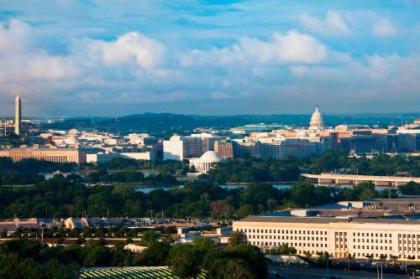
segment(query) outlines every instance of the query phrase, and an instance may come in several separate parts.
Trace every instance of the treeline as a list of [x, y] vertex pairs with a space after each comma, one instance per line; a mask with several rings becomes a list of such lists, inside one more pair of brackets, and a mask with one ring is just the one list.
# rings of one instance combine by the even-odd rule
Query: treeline
[[[155, 162], [129, 159], [125, 158], [117, 158], [108, 162], [92, 166], [82, 166], [82, 170], [87, 169], [90, 171], [85, 180], [89, 183], [116, 183], [114, 182], [125, 183], [139, 182], [149, 185], [174, 186], [173, 185], [179, 184], [176, 177], [178, 175], [184, 175], [189, 171], [188, 166], [185, 162], [173, 161], [167, 161]], [[143, 174], [145, 170], [151, 172], [147, 175]]]
[[318, 157], [313, 158], [308, 162], [303, 164], [302, 166], [306, 171], [314, 173], [340, 171], [346, 173], [368, 175], [388, 175], [407, 174], [413, 176], [420, 176], [420, 157], [409, 157], [401, 155], [392, 156], [385, 154], [379, 154], [375, 155], [371, 158], [363, 157], [358, 158], [354, 157], [349, 157], [347, 153], [328, 150]]
[[234, 182], [261, 182], [284, 181], [296, 181], [300, 179], [301, 172], [317, 173], [326, 172], [336, 172], [369, 175], [403, 175], [420, 176], [420, 157], [392, 156], [381, 154], [376, 155], [372, 158], [360, 157], [361, 158], [349, 157], [345, 152], [333, 151], [329, 150], [319, 156], [306, 160], [282, 160], [247, 158], [232, 159], [219, 164], [206, 175], [211, 180], [219, 183]]
[[[259, 183], [263, 182], [298, 181], [302, 172], [318, 173], [325, 172], [334, 172], [369, 175], [401, 175], [420, 176], [420, 157], [393, 156], [378, 154], [369, 159], [365, 157], [358, 158], [350, 157], [345, 153], [330, 150], [325, 152], [321, 155], [304, 161], [300, 160], [281, 160], [250, 158], [243, 158], [231, 159], [219, 164], [207, 174], [201, 177], [219, 184], [234, 182]], [[0, 158], [0, 185], [21, 184], [31, 184], [44, 180], [39, 174], [60, 170], [65, 172], [75, 170], [79, 171], [84, 174], [84, 180], [88, 183], [122, 183], [141, 182], [145, 184], [169, 186], [178, 184], [177, 177], [185, 175], [189, 170], [188, 162], [170, 161], [157, 162], [141, 161], [131, 159], [117, 158], [103, 164], [93, 165], [89, 164], [78, 166], [70, 164], [61, 164], [29, 159], [14, 163], [8, 158]]]
[[70, 171], [76, 168], [76, 164], [66, 164], [56, 163], [31, 159], [25, 159], [18, 162], [13, 162], [10, 158], [0, 157], [0, 185], [32, 184], [42, 181], [45, 178], [39, 174], [57, 171], [63, 171], [65, 172]]
[[245, 159], [241, 159], [227, 160], [227, 161], [217, 165], [215, 168], [210, 170], [207, 176], [213, 181], [218, 183], [235, 182], [262, 182], [285, 181], [298, 181], [300, 175], [299, 162], [295, 160], [271, 160], [273, 159], [266, 160], [251, 158], [247, 158]]
[[63, 247], [49, 247], [36, 241], [22, 239], [8, 241], [0, 245], [0, 278], [55, 279], [79, 278], [80, 267], [123, 266], [156, 266], [169, 265], [175, 275], [181, 278], [195, 278], [198, 274], [205, 272], [208, 278], [231, 278], [235, 279], [252, 278], [264, 278], [267, 273], [267, 268], [264, 255], [258, 248], [243, 243], [236, 238], [225, 248], [216, 247], [212, 240], [201, 238], [195, 239], [192, 245], [177, 244], [173, 245], [167, 240], [159, 241], [153, 237], [147, 237], [142, 245], [147, 245], [146, 249], [140, 253], [133, 253], [124, 249], [125, 242], [118, 243], [112, 247], [106, 247], [104, 241], [88, 241], [84, 246], [74, 245]]
[[[163, 214], [168, 217], [181, 218], [192, 217], [203, 218], [212, 216], [214, 218], [241, 218], [251, 214], [258, 214], [288, 207], [302, 207], [318, 205], [344, 200], [364, 200], [383, 195], [388, 197], [388, 193], [376, 193], [372, 184], [363, 184], [353, 189], [341, 189], [326, 187], [316, 187], [303, 181], [292, 185], [290, 190], [279, 190], [268, 184], [253, 184], [242, 189], [227, 190], [207, 182], [200, 182], [188, 183], [182, 188], [176, 188], [167, 190], [159, 189], [146, 194], [126, 185], [86, 187], [80, 178], [76, 176], [63, 177], [59, 175], [47, 181], [43, 181], [30, 188], [17, 190], [12, 187], [0, 187], [0, 218], [23, 217], [59, 217], [80, 216], [84, 214], [97, 217], [110, 216], [120, 216], [137, 217], [148, 216], [152, 213]], [[395, 192], [390, 193], [395, 197]]]

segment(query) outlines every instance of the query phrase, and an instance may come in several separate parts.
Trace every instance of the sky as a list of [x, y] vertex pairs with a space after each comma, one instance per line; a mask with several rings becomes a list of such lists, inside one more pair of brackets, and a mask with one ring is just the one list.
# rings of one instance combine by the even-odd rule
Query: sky
[[317, 104], [323, 112], [333, 114], [347, 113], [420, 112], [420, 0], [372, 1], [359, 0], [327, 1], [263, 0], [204, 0], [198, 1], [171, 0], [87, 0], [83, 1], [69, 0], [0, 0], [0, 116], [12, 115], [14, 95], [21, 95], [24, 116], [54, 117], [69, 116], [114, 116], [148, 112], [166, 112], [209, 115], [311, 113]]

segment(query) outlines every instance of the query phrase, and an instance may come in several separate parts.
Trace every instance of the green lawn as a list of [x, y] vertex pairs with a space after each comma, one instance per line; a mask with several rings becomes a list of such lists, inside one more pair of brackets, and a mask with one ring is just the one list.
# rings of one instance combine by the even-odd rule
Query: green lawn
[[[178, 279], [178, 277], [172, 274], [171, 269], [167, 266], [155, 266], [151, 267], [141, 266], [135, 267], [108, 267], [86, 268], [82, 268], [80, 275], [81, 279], [117, 279], [125, 278], [130, 279], [150, 279], [154, 278], [171, 279]], [[197, 277], [200, 279], [204, 279], [205, 278], [204, 274]]]

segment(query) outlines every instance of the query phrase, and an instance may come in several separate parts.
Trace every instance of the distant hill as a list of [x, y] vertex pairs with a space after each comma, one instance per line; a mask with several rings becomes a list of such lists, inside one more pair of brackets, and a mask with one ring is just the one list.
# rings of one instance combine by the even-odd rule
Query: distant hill
[[[247, 124], [264, 123], [275, 123], [288, 125], [303, 126], [309, 125], [310, 115], [294, 115], [290, 114], [270, 115], [243, 115], [221, 116], [188, 115], [164, 113], [145, 113], [141, 114], [131, 115], [114, 118], [100, 117], [70, 118], [58, 121], [48, 124], [44, 124], [43, 128], [64, 129], [68, 129], [75, 128], [81, 130], [98, 130], [124, 134], [135, 132], [146, 132], [157, 135], [168, 135], [174, 133], [188, 133], [197, 127], [205, 128], [226, 129]], [[411, 122], [415, 119], [420, 116], [420, 113], [409, 113], [405, 114], [362, 114], [340, 115], [324, 115], [326, 125], [333, 126], [340, 124], [358, 124], [377, 125], [382, 126], [390, 124], [398, 125]]]

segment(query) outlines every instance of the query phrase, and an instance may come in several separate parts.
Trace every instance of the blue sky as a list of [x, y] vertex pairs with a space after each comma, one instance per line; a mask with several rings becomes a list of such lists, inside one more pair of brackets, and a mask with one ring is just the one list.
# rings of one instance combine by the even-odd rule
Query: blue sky
[[46, 0], [12, 1], [0, 0], [0, 110], [2, 115], [11, 115], [13, 95], [22, 95], [26, 115], [52, 116], [119, 115], [146, 112], [167, 112], [200, 114], [287, 113], [310, 113], [317, 103], [326, 113], [375, 112], [420, 112], [420, 1], [282, 1], [278, 0], [172, 1], [112, 0], [94, 1]]

